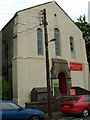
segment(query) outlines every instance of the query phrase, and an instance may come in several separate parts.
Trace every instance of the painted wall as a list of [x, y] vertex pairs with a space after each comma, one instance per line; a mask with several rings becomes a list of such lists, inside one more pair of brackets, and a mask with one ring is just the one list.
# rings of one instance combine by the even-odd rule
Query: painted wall
[[[72, 82], [72, 86], [77, 85], [86, 88], [88, 88], [88, 66], [86, 56], [85, 44], [83, 39], [82, 38], [82, 34], [81, 32], [73, 22], [59, 6], [54, 2], [50, 2], [50, 3], [28, 9], [18, 12], [15, 18], [14, 25], [14, 34], [17, 35], [15, 39], [14, 37], [13, 48], [13, 74], [13, 83], [14, 87], [13, 92], [15, 97], [14, 99], [20, 98], [18, 99], [18, 103], [24, 105], [24, 103], [29, 101], [30, 91], [31, 91], [33, 87], [43, 87], [47, 85], [46, 83], [46, 79], [45, 60], [45, 52], [43, 56], [38, 56], [37, 51], [37, 28], [41, 28], [43, 31], [43, 26], [40, 26], [40, 11], [44, 9], [45, 8], [47, 12], [48, 30], [48, 38], [50, 41], [53, 37], [54, 39], [54, 28], [58, 28], [60, 31], [61, 38], [60, 42], [61, 46], [61, 56], [59, 57], [58, 58], [55, 54], [55, 42], [49, 43], [49, 48], [50, 66], [50, 70], [52, 66], [52, 62], [51, 59], [54, 58], [66, 59], [69, 62], [78, 62], [82, 64], [83, 66], [83, 70], [81, 71], [71, 71]], [[69, 38], [71, 35], [74, 39], [75, 49], [75, 59], [73, 59], [71, 58], [70, 47]], [[44, 37], [44, 33], [43, 35], [43, 40], [44, 52], [45, 50]], [[52, 10], [53, 7], [53, 12]], [[16, 89], [17, 86], [17, 91]]]
[[88, 21], [90, 24], [90, 0], [88, 3]]

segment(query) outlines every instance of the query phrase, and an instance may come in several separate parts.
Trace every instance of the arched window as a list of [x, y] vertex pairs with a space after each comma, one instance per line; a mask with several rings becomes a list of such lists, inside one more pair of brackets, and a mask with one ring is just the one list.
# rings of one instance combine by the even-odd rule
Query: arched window
[[55, 28], [54, 31], [54, 38], [56, 39], [55, 42], [55, 52], [56, 56], [60, 56], [61, 55], [60, 46], [60, 33], [59, 29]]
[[41, 28], [38, 28], [37, 31], [37, 47], [38, 55], [43, 55], [43, 33]]
[[70, 46], [71, 54], [71, 58], [74, 59], [75, 57], [75, 53], [74, 42], [74, 38], [72, 36], [68, 39], [70, 39]]

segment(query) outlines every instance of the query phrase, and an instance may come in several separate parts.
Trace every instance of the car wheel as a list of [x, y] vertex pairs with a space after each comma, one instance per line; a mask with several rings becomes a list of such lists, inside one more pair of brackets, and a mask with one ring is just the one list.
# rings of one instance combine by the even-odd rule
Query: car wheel
[[85, 108], [82, 113], [84, 117], [85, 117], [89, 115], [89, 113], [88, 109]]
[[32, 116], [31, 115], [30, 120], [40, 120], [40, 117], [36, 115]]

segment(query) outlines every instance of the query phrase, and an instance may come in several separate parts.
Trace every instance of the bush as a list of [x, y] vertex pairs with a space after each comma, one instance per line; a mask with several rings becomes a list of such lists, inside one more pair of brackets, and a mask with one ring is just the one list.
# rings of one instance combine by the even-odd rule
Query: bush
[[4, 77], [0, 76], [0, 99], [6, 100], [7, 98], [8, 100], [8, 96], [9, 86], [7, 81]]

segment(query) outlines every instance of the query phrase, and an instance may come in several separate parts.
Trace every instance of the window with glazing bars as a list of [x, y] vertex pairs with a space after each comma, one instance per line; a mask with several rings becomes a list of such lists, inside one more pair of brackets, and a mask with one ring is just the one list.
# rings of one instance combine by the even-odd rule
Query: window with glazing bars
[[55, 42], [55, 52], [56, 56], [60, 56], [61, 55], [60, 51], [61, 53], [60, 48], [60, 32], [58, 28], [55, 28], [54, 31], [54, 38], [56, 39]]
[[38, 28], [37, 31], [37, 47], [38, 55], [43, 55], [43, 33], [41, 28]]

